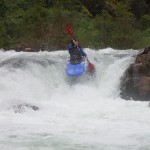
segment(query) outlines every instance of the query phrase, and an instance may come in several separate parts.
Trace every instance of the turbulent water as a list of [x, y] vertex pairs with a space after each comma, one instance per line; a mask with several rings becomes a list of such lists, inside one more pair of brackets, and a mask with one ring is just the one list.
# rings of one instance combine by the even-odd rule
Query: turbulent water
[[[150, 107], [148, 106], [148, 102], [130, 101], [126, 101], [120, 98], [119, 91], [120, 78], [122, 77], [124, 72], [129, 65], [135, 61], [135, 55], [139, 52], [134, 50], [114, 50], [109, 48], [97, 51], [88, 49], [84, 49], [88, 55], [91, 62], [95, 64], [96, 70], [95, 78], [87, 78], [83, 79], [84, 82], [80, 81], [73, 84], [70, 84], [65, 72], [66, 60], [68, 56], [68, 53], [64, 51], [30, 53], [9, 51], [7, 52], [0, 51], [0, 150], [83, 150], [150, 150]], [[35, 112], [31, 106], [38, 108]]]

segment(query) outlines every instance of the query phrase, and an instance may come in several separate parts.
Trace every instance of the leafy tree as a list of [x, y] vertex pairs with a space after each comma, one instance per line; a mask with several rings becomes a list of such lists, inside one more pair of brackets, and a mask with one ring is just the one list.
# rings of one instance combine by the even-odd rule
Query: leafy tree
[[147, 4], [146, 4], [145, 0], [132, 0], [131, 5], [131, 10], [135, 15], [137, 19], [140, 19], [142, 15], [143, 15], [147, 12], [148, 8]]
[[150, 12], [150, 0], [29, 0], [0, 0], [0, 47], [9, 48], [13, 48], [19, 43], [30, 46], [36, 48], [40, 47], [43, 43], [50, 49], [66, 49], [66, 43], [70, 42], [70, 37], [67, 35], [65, 27], [66, 23], [70, 24], [76, 37], [77, 37], [83, 46], [88, 47], [97, 48], [112, 47], [121, 49], [130, 48], [128, 47], [137, 48], [145, 47], [149, 46], [149, 42]]
[[103, 0], [81, 0], [82, 4], [86, 7], [93, 16], [97, 16], [95, 15], [101, 14], [102, 10], [103, 10], [105, 5], [105, 1]]
[[1, 0], [0, 3], [0, 18], [5, 16], [6, 10], [7, 8], [5, 4], [5, 0]]

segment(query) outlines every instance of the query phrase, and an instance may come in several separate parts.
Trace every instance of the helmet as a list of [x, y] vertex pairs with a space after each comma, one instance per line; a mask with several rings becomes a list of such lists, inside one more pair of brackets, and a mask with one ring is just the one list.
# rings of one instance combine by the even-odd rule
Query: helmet
[[71, 44], [74, 45], [74, 42], [77, 41], [75, 38], [71, 40]]

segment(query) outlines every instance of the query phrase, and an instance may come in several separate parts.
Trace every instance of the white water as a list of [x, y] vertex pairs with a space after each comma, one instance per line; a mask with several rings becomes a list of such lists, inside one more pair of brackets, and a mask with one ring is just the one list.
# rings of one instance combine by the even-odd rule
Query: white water
[[[65, 72], [65, 65], [68, 53], [63, 51], [53, 52], [47, 52], [31, 53], [19, 52], [19, 53], [12, 51], [6, 52], [0, 51], [0, 150], [82, 150], [150, 150], [150, 109], [148, 106], [148, 102], [126, 101], [119, 97], [119, 89], [120, 79], [127, 67], [133, 62], [138, 51], [129, 50], [123, 51], [108, 49], [110, 48], [97, 51], [86, 49], [90, 61], [95, 64], [97, 72], [94, 80], [87, 80], [83, 82], [79, 82], [73, 85], [69, 84]], [[15, 113], [14, 106], [21, 104], [29, 104], [39, 107], [39, 111], [34, 111], [30, 108], [26, 107], [21, 113]]]

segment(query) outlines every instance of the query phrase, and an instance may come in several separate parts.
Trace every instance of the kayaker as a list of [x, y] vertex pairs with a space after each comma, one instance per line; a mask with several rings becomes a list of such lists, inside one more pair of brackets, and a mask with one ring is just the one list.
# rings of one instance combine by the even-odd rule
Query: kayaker
[[70, 57], [70, 62], [73, 64], [78, 64], [79, 63], [87, 57], [86, 53], [82, 50], [84, 49], [79, 46], [79, 42], [75, 39], [72, 39], [70, 44], [68, 46]]

